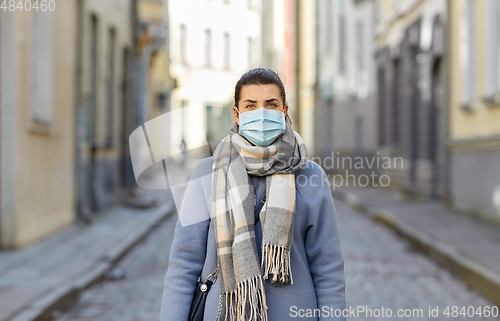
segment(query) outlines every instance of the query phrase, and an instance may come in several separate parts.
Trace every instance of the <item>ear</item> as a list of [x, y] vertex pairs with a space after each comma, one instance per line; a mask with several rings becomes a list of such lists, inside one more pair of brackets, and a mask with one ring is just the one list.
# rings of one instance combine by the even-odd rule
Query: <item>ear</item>
[[238, 107], [234, 106], [233, 106], [233, 111], [236, 121], [239, 127], [239, 118]]
[[284, 111], [285, 117], [288, 113], [288, 107], [289, 107], [287, 103], [284, 107]]

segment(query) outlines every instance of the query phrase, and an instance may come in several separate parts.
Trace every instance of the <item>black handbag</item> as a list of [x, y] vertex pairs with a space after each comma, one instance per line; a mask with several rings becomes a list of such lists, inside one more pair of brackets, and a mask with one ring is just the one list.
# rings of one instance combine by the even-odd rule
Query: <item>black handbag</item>
[[[215, 271], [206, 278], [205, 282], [201, 282], [201, 278], [198, 279], [198, 283], [195, 291], [191, 307], [188, 321], [203, 321], [203, 317], [204, 313], [206, 299], [211, 286], [215, 283], [217, 279], [217, 275], [219, 271], [219, 267]], [[213, 282], [208, 278], [213, 277]]]

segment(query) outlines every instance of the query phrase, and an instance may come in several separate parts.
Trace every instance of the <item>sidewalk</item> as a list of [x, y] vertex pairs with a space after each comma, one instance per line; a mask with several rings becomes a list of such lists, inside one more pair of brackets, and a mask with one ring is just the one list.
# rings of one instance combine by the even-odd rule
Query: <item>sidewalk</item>
[[121, 205], [97, 216], [89, 226], [75, 224], [37, 243], [18, 250], [10, 251], [0, 251], [0, 321], [11, 320], [19, 321], [50, 320], [52, 312], [60, 309], [77, 297], [78, 293], [94, 283], [103, 279], [105, 275], [123, 255], [144, 238], [160, 222], [176, 210], [170, 192], [165, 190], [141, 190], [143, 199], [155, 199], [157, 205], [149, 208], [129, 207]]
[[500, 307], [500, 228], [480, 220], [455, 213], [443, 204], [435, 201], [406, 201], [398, 192], [380, 188], [346, 187], [337, 187], [333, 193], [334, 197], [344, 200], [349, 205], [372, 219], [380, 221], [397, 232], [424, 253], [469, 285], [481, 291], [483, 295]]

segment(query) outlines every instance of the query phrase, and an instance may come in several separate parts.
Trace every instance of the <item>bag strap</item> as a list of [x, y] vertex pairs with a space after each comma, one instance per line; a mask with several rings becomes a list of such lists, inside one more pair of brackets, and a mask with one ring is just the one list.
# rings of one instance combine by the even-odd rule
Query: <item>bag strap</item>
[[[211, 283], [214, 284], [217, 280], [217, 276], [219, 272], [219, 267], [217, 266], [216, 270], [211, 274], [207, 276], [207, 277], [204, 283], [203, 284], [207, 283], [207, 282], [211, 276], [215, 280]], [[210, 223], [209, 224], [213, 223], [211, 218], [209, 219]], [[201, 279], [201, 276], [200, 277]]]
[[214, 284], [217, 280], [217, 276], [219, 271], [219, 267], [217, 267], [215, 271], [212, 274], [208, 275], [204, 283], [208, 283], [207, 282], [211, 276], [215, 280], [211, 283]]

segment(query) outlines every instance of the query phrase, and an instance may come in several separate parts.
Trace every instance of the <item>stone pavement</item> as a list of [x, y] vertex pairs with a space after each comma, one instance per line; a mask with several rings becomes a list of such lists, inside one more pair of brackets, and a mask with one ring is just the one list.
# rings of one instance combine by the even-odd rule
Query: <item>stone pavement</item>
[[399, 192], [381, 188], [348, 187], [342, 186], [335, 189], [333, 195], [369, 217], [385, 224], [393, 229], [442, 266], [448, 269], [456, 276], [462, 279], [469, 285], [481, 291], [483, 295], [495, 304], [500, 307], [500, 228], [481, 220], [456, 213], [438, 201], [415, 201], [405, 200]]
[[173, 211], [173, 201], [166, 191], [154, 191], [148, 195], [156, 198], [160, 201], [158, 206], [146, 209], [118, 206], [100, 215], [89, 225], [75, 224], [42, 240], [35, 244], [27, 246], [19, 250], [0, 252], [0, 320], [50, 320], [52, 311], [60, 308], [76, 297], [78, 293], [103, 277], [123, 255], [145, 236], [152, 228]]
[[[347, 304], [357, 310], [361, 307], [367, 307], [367, 312], [361, 312], [355, 317], [349, 317], [348, 320], [414, 320], [425, 321], [451, 319], [456, 320], [496, 320], [477, 315], [465, 317], [461, 316], [446, 318], [446, 307], [473, 307], [475, 312], [480, 307], [491, 307], [492, 303], [485, 299], [475, 291], [469, 288], [416, 249], [392, 230], [367, 218], [353, 210], [343, 202], [336, 200], [336, 205], [342, 249], [345, 260], [346, 294]], [[122, 270], [124, 277], [116, 279], [109, 279], [95, 284], [79, 294], [77, 298], [64, 309], [56, 313], [56, 321], [158, 321], [165, 277], [177, 217], [175, 213], [162, 222], [139, 244], [117, 263], [116, 268]], [[373, 309], [375, 316], [383, 306], [386, 317], [370, 317], [368, 309]], [[434, 309], [439, 306], [439, 317], [429, 317], [429, 305]], [[287, 320], [303, 320], [299, 317], [291, 317]], [[389, 308], [394, 315], [387, 317]], [[398, 313], [407, 315], [397, 318]]]
[[164, 280], [168, 265], [168, 260], [173, 239], [177, 217], [175, 212], [164, 220], [122, 259], [116, 265], [113, 271], [120, 270], [123, 276], [119, 278], [107, 278], [102, 282], [97, 283], [80, 293], [72, 303], [60, 311], [56, 312], [54, 321], [158, 321], [164, 285]]
[[[452, 276], [449, 271], [440, 267], [394, 231], [364, 216], [351, 208], [341, 200], [335, 200], [342, 250], [345, 262], [346, 302], [350, 312], [347, 320], [402, 320], [406, 321], [415, 320], [423, 321], [440, 320], [499, 320], [495, 317], [480, 315], [478, 309], [491, 310], [493, 304], [480, 295], [477, 290], [469, 288], [464, 283]], [[468, 315], [452, 312], [463, 309], [468, 310]], [[498, 313], [494, 309], [493, 314]], [[433, 315], [428, 314], [432, 311]]]
[[[144, 238], [161, 222], [175, 211], [175, 204], [170, 190], [149, 190], [138, 188], [139, 193], [135, 202], [130, 202], [129, 206], [122, 204], [96, 216], [90, 225], [84, 225], [76, 223], [32, 245], [27, 246], [19, 250], [0, 251], [0, 321], [27, 321], [52, 320], [52, 312], [60, 310], [77, 297], [80, 292], [103, 279], [106, 275], [125, 254]], [[184, 175], [187, 182], [192, 170], [187, 167], [175, 169], [176, 179]], [[145, 209], [148, 203], [157, 204]]]

